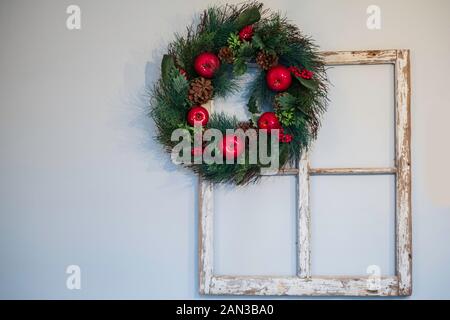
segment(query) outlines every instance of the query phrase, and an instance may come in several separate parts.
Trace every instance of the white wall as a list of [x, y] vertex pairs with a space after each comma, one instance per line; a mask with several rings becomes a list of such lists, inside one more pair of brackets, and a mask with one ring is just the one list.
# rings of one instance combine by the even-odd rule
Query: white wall
[[[194, 14], [208, 5], [209, 1], [153, 1], [147, 0], [3, 1], [0, 7], [0, 298], [199, 298], [197, 282], [197, 259], [196, 178], [189, 172], [175, 168], [153, 139], [154, 126], [147, 116], [145, 89], [158, 77], [161, 56], [174, 31], [182, 31]], [[450, 190], [446, 184], [450, 177], [448, 140], [450, 136], [448, 75], [450, 71], [450, 2], [443, 0], [424, 1], [286, 0], [265, 2], [267, 6], [285, 12], [305, 33], [314, 37], [323, 50], [408, 48], [412, 50], [413, 223], [414, 279], [413, 298], [450, 298], [450, 276], [447, 271], [450, 263]], [[393, 273], [392, 238], [392, 183], [389, 179], [340, 181], [321, 179], [313, 182], [313, 250], [313, 268], [319, 273], [364, 273], [367, 264], [379, 264], [385, 273]], [[286, 177], [239, 192], [227, 189], [217, 194], [217, 201], [221, 204], [216, 221], [218, 226], [217, 269], [222, 272], [272, 273], [287, 274], [293, 272], [293, 207], [288, 201], [293, 195], [293, 182]], [[393, 158], [388, 141], [392, 136], [389, 107], [392, 103], [391, 72], [383, 67], [369, 69], [334, 69], [329, 72], [334, 85], [331, 94], [332, 100], [314, 157], [316, 163], [388, 162]], [[81, 6], [82, 12], [82, 31], [70, 31], [65, 28], [66, 6], [75, 3]], [[65, 268], [71, 264], [80, 265], [82, 272], [82, 290], [67, 291]], [[366, 28], [366, 7], [375, 3], [382, 8], [382, 29], [374, 32]], [[338, 239], [335, 229], [343, 226], [350, 236]], [[248, 226], [256, 240], [244, 236]], [[336, 252], [345, 254], [346, 259], [336, 258]], [[349, 150], [351, 158], [343, 157]], [[355, 232], [358, 226], [365, 232]]]

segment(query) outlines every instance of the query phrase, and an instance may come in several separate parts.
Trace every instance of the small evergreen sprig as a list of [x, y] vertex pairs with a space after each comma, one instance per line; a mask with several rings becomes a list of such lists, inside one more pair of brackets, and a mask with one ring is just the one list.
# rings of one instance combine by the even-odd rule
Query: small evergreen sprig
[[242, 43], [239, 37], [236, 33], [230, 33], [229, 38], [228, 36], [227, 42], [228, 46], [236, 53], [239, 49], [241, 47]]

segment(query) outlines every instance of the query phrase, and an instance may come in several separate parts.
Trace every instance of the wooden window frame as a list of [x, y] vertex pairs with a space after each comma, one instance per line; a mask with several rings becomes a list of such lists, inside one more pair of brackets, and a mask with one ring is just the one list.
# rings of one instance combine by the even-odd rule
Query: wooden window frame
[[[304, 153], [296, 168], [280, 170], [274, 173], [266, 173], [266, 175], [293, 175], [297, 177], [297, 275], [289, 277], [269, 276], [237, 276], [215, 275], [213, 267], [213, 222], [214, 218], [213, 197], [213, 184], [199, 179], [199, 286], [201, 294], [224, 295], [278, 295], [307, 296], [409, 296], [412, 292], [412, 241], [411, 218], [411, 131], [410, 102], [411, 90], [409, 50], [372, 50], [370, 51], [349, 51], [325, 52], [321, 54], [327, 66], [390, 64], [394, 65], [395, 89], [395, 166], [380, 168], [311, 168], [308, 154]], [[310, 175], [374, 175], [372, 174], [396, 175], [395, 246], [396, 265], [395, 276], [381, 277], [376, 290], [368, 285], [369, 276], [316, 276], [311, 274], [311, 250]]]

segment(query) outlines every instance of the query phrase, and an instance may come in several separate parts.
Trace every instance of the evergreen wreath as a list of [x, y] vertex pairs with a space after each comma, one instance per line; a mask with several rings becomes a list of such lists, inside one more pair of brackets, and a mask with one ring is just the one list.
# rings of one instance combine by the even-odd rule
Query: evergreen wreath
[[[240, 128], [244, 130], [255, 128], [257, 132], [262, 129], [279, 129], [279, 163], [281, 167], [287, 164], [295, 164], [317, 134], [320, 124], [320, 119], [327, 107], [327, 80], [324, 64], [317, 51], [318, 47], [283, 16], [263, 8], [260, 2], [248, 2], [238, 5], [213, 6], [201, 13], [199, 24], [191, 24], [184, 35], [176, 34], [175, 39], [168, 47], [168, 54], [164, 55], [161, 66], [161, 77], [152, 90], [150, 102], [151, 108], [151, 116], [155, 122], [157, 130], [157, 139], [170, 153], [177, 142], [171, 140], [172, 131], [179, 128], [185, 128], [193, 132], [192, 121], [199, 120], [205, 128], [216, 128], [224, 134], [226, 129]], [[256, 77], [245, 90], [248, 97], [247, 107], [252, 116], [248, 121], [240, 122], [235, 117], [221, 113], [208, 114], [207, 110], [201, 106], [215, 97], [225, 97], [238, 91], [237, 79], [246, 73], [249, 63], [256, 63], [258, 68]], [[224, 164], [186, 164], [203, 178], [215, 183], [231, 183], [242, 185], [257, 181], [262, 165], [249, 163], [248, 158], [244, 163]], [[272, 105], [273, 112], [260, 113], [263, 105]], [[203, 152], [192, 147], [192, 157]]]

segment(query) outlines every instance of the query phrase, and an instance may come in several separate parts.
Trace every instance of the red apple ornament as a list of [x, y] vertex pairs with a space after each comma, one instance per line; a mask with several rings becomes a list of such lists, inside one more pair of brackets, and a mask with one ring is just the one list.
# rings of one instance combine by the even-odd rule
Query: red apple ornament
[[273, 112], [266, 112], [262, 114], [258, 120], [258, 128], [263, 129], [271, 130], [274, 129], [281, 129], [281, 126], [279, 121], [275, 113]]
[[269, 88], [274, 91], [278, 92], [287, 90], [290, 86], [292, 82], [292, 78], [291, 73], [289, 69], [281, 65], [277, 65], [268, 70], [266, 77], [266, 81]]
[[207, 109], [201, 106], [193, 106], [189, 111], [187, 117], [187, 121], [189, 125], [194, 126], [195, 122], [199, 122], [201, 126], [205, 126], [209, 120], [209, 114]]
[[240, 30], [239, 35], [240, 40], [243, 41], [251, 41], [251, 40], [253, 36], [253, 27], [252, 25], [248, 25], [246, 26]]
[[228, 159], [232, 159], [236, 158], [241, 155], [244, 150], [244, 142], [239, 136], [231, 134], [226, 134], [218, 144], [218, 147], [221, 153]]
[[199, 75], [205, 78], [213, 78], [214, 75], [219, 68], [220, 66], [220, 61], [218, 57], [214, 54], [209, 52], [205, 52], [200, 54], [195, 58], [194, 64], [194, 68], [198, 75]]

